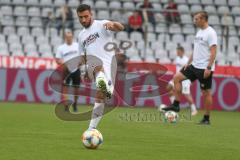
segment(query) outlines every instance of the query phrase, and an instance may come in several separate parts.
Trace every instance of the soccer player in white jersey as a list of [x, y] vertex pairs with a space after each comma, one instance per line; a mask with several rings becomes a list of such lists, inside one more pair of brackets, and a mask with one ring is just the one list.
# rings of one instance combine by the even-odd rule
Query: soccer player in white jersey
[[[180, 92], [184, 95], [188, 102], [191, 108], [191, 113], [193, 116], [197, 114], [197, 110], [192, 97], [190, 91], [191, 82], [188, 78], [187, 80], [182, 81], [182, 92]], [[176, 73], [180, 71], [187, 63], [189, 59], [185, 54], [184, 48], [182, 46], [178, 46], [176, 50], [177, 56], [175, 60], [176, 68]], [[168, 84], [167, 86], [167, 90], [171, 101], [172, 104], [174, 100], [174, 83], [172, 79]]]
[[[78, 68], [80, 62], [79, 58], [78, 43], [73, 41], [73, 35], [71, 31], [70, 30], [66, 30], [64, 34], [65, 43], [61, 45], [57, 48], [56, 57], [56, 62], [60, 65], [64, 65], [64, 77], [66, 77], [64, 81], [63, 91], [65, 94], [67, 87], [64, 85], [70, 85], [75, 87], [75, 90], [74, 103], [72, 104], [74, 112], [78, 111], [77, 110], [77, 102], [78, 98], [77, 94], [78, 88], [80, 84], [80, 71]], [[68, 109], [66, 104], [65, 109], [67, 111], [69, 111], [69, 107]]]
[[84, 28], [79, 34], [78, 38], [79, 42], [79, 52], [83, 59], [84, 54], [87, 55], [86, 62], [90, 68], [92, 62], [93, 64], [94, 59], [88, 58], [90, 56], [95, 57], [101, 61], [101, 64], [96, 67], [92, 69], [97, 89], [98, 89], [96, 94], [94, 107], [92, 113], [92, 117], [89, 125], [89, 129], [96, 128], [99, 122], [103, 115], [104, 108], [106, 97], [110, 98], [113, 91], [115, 75], [111, 72], [112, 66], [112, 59], [115, 54], [114, 50], [110, 52], [105, 50], [104, 46], [109, 42], [113, 42], [112, 38], [114, 32], [123, 31], [124, 27], [121, 23], [112, 21], [104, 20], [95, 20], [93, 19], [90, 6], [85, 4], [80, 4], [77, 9], [77, 13], [79, 20], [81, 24]]
[[212, 103], [211, 86], [212, 88], [212, 76], [215, 69], [215, 62], [217, 47], [217, 35], [215, 31], [212, 27], [208, 25], [208, 14], [204, 11], [199, 11], [194, 16], [194, 21], [195, 25], [199, 28], [199, 30], [196, 35], [194, 41], [194, 50], [187, 64], [183, 68], [183, 69], [174, 76], [175, 99], [172, 105], [164, 109], [165, 111], [172, 110], [178, 112], [180, 111], [179, 104], [180, 97], [181, 93], [181, 82], [186, 79], [190, 79], [193, 83], [197, 78], [199, 80], [201, 89], [204, 100], [204, 106], [206, 110], [203, 118], [199, 124], [205, 124], [210, 125], [210, 111]]

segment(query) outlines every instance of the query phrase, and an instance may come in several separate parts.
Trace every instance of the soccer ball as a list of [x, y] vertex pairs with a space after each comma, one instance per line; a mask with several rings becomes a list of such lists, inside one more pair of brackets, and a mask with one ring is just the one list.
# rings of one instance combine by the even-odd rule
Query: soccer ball
[[160, 104], [158, 108], [159, 111], [164, 113], [165, 111], [162, 109], [168, 107], [164, 104]]
[[165, 122], [174, 123], [176, 123], [178, 119], [178, 114], [176, 112], [172, 111], [168, 111], [165, 113], [165, 117], [163, 118], [165, 118]]
[[82, 138], [83, 145], [87, 148], [91, 149], [95, 149], [99, 147], [103, 142], [103, 137], [101, 133], [96, 129], [89, 129], [91, 130], [87, 130], [83, 133]]

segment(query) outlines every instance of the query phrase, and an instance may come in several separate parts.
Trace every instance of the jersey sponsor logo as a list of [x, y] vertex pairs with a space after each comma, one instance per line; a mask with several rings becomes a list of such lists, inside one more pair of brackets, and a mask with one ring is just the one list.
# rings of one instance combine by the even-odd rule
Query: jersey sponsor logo
[[88, 46], [92, 43], [96, 41], [96, 39], [100, 37], [98, 32], [95, 33], [90, 35], [83, 41], [83, 45], [84, 47]]
[[77, 51], [71, 51], [64, 53], [63, 57], [64, 56], [65, 57], [71, 55], [77, 54]]

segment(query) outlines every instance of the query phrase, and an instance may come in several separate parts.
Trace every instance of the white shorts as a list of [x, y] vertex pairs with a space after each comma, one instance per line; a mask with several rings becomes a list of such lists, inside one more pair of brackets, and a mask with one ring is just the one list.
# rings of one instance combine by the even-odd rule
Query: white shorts
[[[191, 82], [188, 78], [187, 80], [182, 81], [182, 94], [190, 94], [190, 90]], [[170, 80], [168, 84], [174, 87], [174, 83], [172, 79], [171, 82]]]

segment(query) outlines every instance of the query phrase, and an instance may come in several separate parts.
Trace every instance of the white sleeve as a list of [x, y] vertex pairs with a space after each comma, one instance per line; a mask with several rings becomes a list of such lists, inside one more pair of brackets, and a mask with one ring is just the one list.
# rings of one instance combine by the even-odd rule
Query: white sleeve
[[212, 45], [217, 45], [217, 35], [215, 31], [213, 29], [212, 33], [211, 31], [208, 37], [208, 41], [209, 47], [214, 46]]
[[100, 21], [102, 22], [102, 28], [103, 32], [110, 36], [112, 36], [112, 35], [114, 32], [110, 30], [107, 30], [103, 25], [108, 22], [111, 22], [108, 20], [104, 20]]
[[56, 58], [62, 59], [63, 58], [62, 55], [61, 47], [58, 47], [56, 53]]

